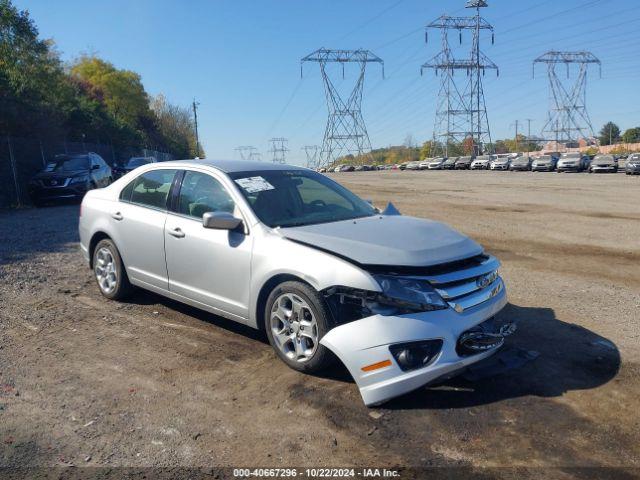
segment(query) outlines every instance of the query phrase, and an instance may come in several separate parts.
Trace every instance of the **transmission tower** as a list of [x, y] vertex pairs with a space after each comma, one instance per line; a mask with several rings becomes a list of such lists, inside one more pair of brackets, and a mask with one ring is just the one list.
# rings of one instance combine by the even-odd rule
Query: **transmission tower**
[[270, 152], [272, 155], [272, 159], [274, 163], [279, 163], [283, 164], [286, 163], [286, 152], [288, 152], [287, 144], [288, 140], [285, 138], [271, 138], [270, 141], [272, 145]]
[[301, 148], [304, 150], [306, 155], [306, 167], [312, 169], [316, 169], [320, 167], [319, 163], [319, 159], [320, 147], [316, 145], [310, 146], [308, 145]]
[[[371, 150], [371, 144], [361, 111], [363, 88], [367, 63], [379, 63], [382, 67], [382, 74], [384, 79], [384, 61], [367, 50], [333, 50], [322, 48], [301, 59], [301, 76], [304, 62], [319, 62], [323, 80], [328, 110], [328, 118], [319, 158], [319, 166], [327, 166], [342, 156], [351, 154], [357, 156], [360, 162], [364, 163], [364, 158]], [[351, 92], [347, 98], [341, 95], [326, 68], [329, 63], [336, 63], [342, 65], [342, 77], [345, 77], [345, 63], [355, 63], [359, 69], [359, 74]]]
[[[581, 138], [589, 138], [594, 136], [594, 130], [586, 108], [586, 91], [587, 73], [589, 65], [594, 64], [599, 65], [601, 75], [601, 61], [591, 53], [585, 51], [573, 52], [549, 51], [534, 60], [533, 67], [535, 77], [535, 66], [539, 63], [547, 64], [548, 77], [550, 88], [550, 107], [547, 121], [543, 127], [541, 135], [546, 139], [564, 143], [577, 141]], [[558, 65], [565, 65], [567, 78], [570, 78], [571, 64], [576, 64], [578, 68], [578, 75], [572, 85], [568, 82], [563, 82], [557, 72]]]
[[[498, 67], [480, 49], [480, 33], [485, 30], [492, 32], [492, 44], [494, 40], [493, 26], [480, 16], [480, 9], [488, 6], [484, 0], [468, 0], [466, 8], [476, 8], [476, 15], [468, 17], [454, 17], [443, 15], [426, 26], [425, 40], [428, 40], [428, 29], [438, 29], [441, 33], [441, 52], [421, 66], [421, 75], [425, 69], [433, 69], [437, 75], [442, 74], [437, 106], [433, 137], [434, 144], [441, 149], [444, 156], [448, 156], [448, 149], [451, 144], [469, 142], [474, 155], [481, 155], [491, 144], [491, 137], [484, 96], [482, 79], [487, 69], [494, 69], [498, 74]], [[471, 48], [468, 59], [455, 58], [450, 48], [449, 35], [450, 30], [457, 30], [460, 44], [462, 41], [462, 31], [471, 30], [473, 35]], [[466, 75], [464, 82], [456, 81], [454, 77], [456, 71], [463, 71]]]
[[239, 146], [234, 150], [238, 151], [240, 156], [242, 160], [252, 160], [255, 153], [257, 149], [253, 146]]

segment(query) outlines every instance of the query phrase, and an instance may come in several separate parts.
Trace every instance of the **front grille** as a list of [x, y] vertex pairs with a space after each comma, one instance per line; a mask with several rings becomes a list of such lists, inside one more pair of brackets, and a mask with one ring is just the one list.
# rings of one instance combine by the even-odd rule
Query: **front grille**
[[54, 178], [52, 179], [45, 179], [41, 180], [43, 186], [48, 187], [62, 187], [67, 186], [69, 179], [67, 178]]
[[499, 262], [495, 257], [485, 255], [485, 260], [476, 266], [456, 270], [449, 273], [426, 277], [429, 281], [447, 303], [455, 310], [460, 313], [492, 299], [503, 291], [504, 285], [498, 274]]

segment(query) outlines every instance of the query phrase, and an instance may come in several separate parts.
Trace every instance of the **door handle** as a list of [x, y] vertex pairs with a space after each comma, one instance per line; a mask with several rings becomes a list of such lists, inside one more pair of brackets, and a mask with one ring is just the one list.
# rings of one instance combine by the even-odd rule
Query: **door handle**
[[185, 237], [185, 233], [179, 228], [176, 228], [172, 230], [168, 230], [168, 234], [176, 238], [181, 238]]
[[123, 218], [122, 214], [120, 212], [116, 212], [111, 214], [112, 218], [118, 221], [121, 221]]

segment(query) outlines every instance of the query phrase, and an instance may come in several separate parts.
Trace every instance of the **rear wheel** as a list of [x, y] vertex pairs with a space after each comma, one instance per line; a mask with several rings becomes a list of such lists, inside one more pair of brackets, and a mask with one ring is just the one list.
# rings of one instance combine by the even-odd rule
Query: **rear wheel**
[[93, 255], [93, 268], [95, 277], [101, 293], [106, 297], [113, 300], [121, 300], [127, 297], [131, 292], [133, 288], [129, 281], [126, 271], [118, 251], [114, 243], [109, 239], [103, 239], [96, 245]]
[[309, 373], [314, 373], [322, 370], [331, 365], [333, 358], [330, 351], [319, 342], [328, 331], [330, 324], [330, 313], [323, 299], [316, 290], [301, 282], [293, 281], [287, 281], [277, 286], [271, 293], [266, 303], [265, 314], [265, 320], [266, 332], [270, 343], [278, 355], [287, 365], [296, 370]]

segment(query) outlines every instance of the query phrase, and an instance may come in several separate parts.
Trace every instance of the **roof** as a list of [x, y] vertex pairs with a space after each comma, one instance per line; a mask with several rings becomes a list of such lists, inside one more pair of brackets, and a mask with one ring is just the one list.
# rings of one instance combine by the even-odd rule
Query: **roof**
[[177, 161], [160, 162], [163, 166], [172, 165], [178, 167], [187, 168], [190, 166], [208, 166], [219, 170], [228, 173], [250, 171], [279, 170], [307, 170], [303, 167], [286, 164], [279, 164], [267, 162], [238, 160], [181, 160]]

